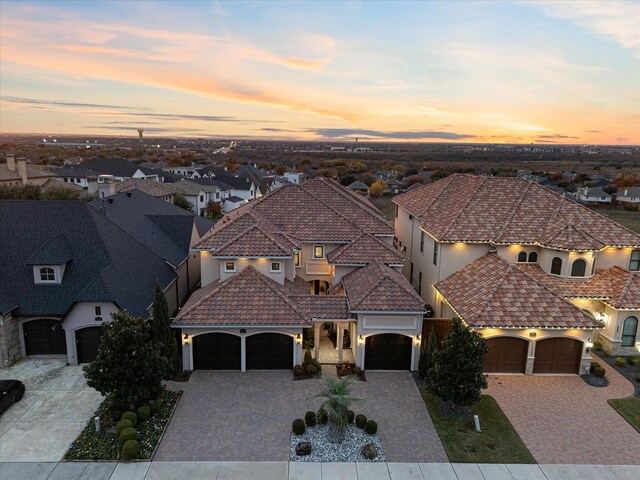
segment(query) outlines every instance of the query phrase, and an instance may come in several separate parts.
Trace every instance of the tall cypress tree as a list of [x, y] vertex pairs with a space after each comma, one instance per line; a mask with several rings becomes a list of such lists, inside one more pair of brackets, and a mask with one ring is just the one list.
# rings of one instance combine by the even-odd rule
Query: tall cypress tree
[[163, 361], [162, 374], [163, 379], [171, 379], [178, 373], [180, 366], [179, 354], [175, 338], [170, 327], [170, 320], [167, 301], [165, 296], [159, 283], [156, 283], [155, 294], [153, 305], [152, 334]]

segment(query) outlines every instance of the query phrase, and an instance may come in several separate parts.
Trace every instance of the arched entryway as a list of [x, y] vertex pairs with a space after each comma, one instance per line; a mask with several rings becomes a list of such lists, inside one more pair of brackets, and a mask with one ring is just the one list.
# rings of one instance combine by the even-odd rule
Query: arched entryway
[[309, 282], [311, 295], [326, 295], [329, 288], [329, 282], [322, 280], [314, 280]]
[[400, 334], [379, 334], [366, 337], [365, 349], [365, 369], [372, 370], [411, 370], [412, 342], [411, 337]]
[[77, 357], [78, 363], [90, 363], [97, 357], [102, 331], [102, 326], [94, 326], [92, 327], [83, 328], [75, 331], [76, 347]]
[[67, 352], [65, 332], [60, 321], [51, 319], [37, 319], [23, 323], [22, 327], [24, 339], [25, 351], [26, 355], [66, 354]]
[[193, 336], [193, 366], [194, 370], [240, 370], [241, 366], [241, 339], [239, 336], [225, 333], [209, 333], [200, 335]]

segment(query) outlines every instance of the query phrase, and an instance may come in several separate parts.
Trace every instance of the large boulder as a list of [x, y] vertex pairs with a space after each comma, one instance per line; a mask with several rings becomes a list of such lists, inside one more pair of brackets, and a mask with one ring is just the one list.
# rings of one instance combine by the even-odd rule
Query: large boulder
[[377, 449], [375, 445], [371, 443], [364, 445], [361, 450], [362, 455], [367, 459], [372, 460], [378, 456], [378, 454]]
[[312, 447], [310, 442], [306, 441], [302, 442], [299, 442], [296, 447], [296, 455], [301, 456], [303, 456], [310, 455]]

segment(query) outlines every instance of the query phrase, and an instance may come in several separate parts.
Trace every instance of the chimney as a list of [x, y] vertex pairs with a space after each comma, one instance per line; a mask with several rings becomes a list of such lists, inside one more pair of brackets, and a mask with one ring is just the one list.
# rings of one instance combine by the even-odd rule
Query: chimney
[[17, 161], [17, 171], [20, 176], [22, 179], [22, 185], [27, 184], [28, 177], [27, 179], [26, 161], [24, 159], [20, 159], [18, 160]]
[[7, 166], [10, 171], [16, 171], [15, 160], [14, 154], [7, 154], [5, 155], [7, 162]]

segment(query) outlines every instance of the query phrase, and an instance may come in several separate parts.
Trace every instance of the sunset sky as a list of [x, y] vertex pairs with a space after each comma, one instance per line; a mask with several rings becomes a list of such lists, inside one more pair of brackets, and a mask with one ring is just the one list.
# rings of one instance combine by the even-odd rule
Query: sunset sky
[[2, 0], [0, 7], [0, 131], [132, 135], [144, 127], [147, 136], [214, 136], [314, 140], [445, 141], [466, 142], [640, 144], [640, 2], [593, 1], [449, 2], [174, 2], [13, 2]]

